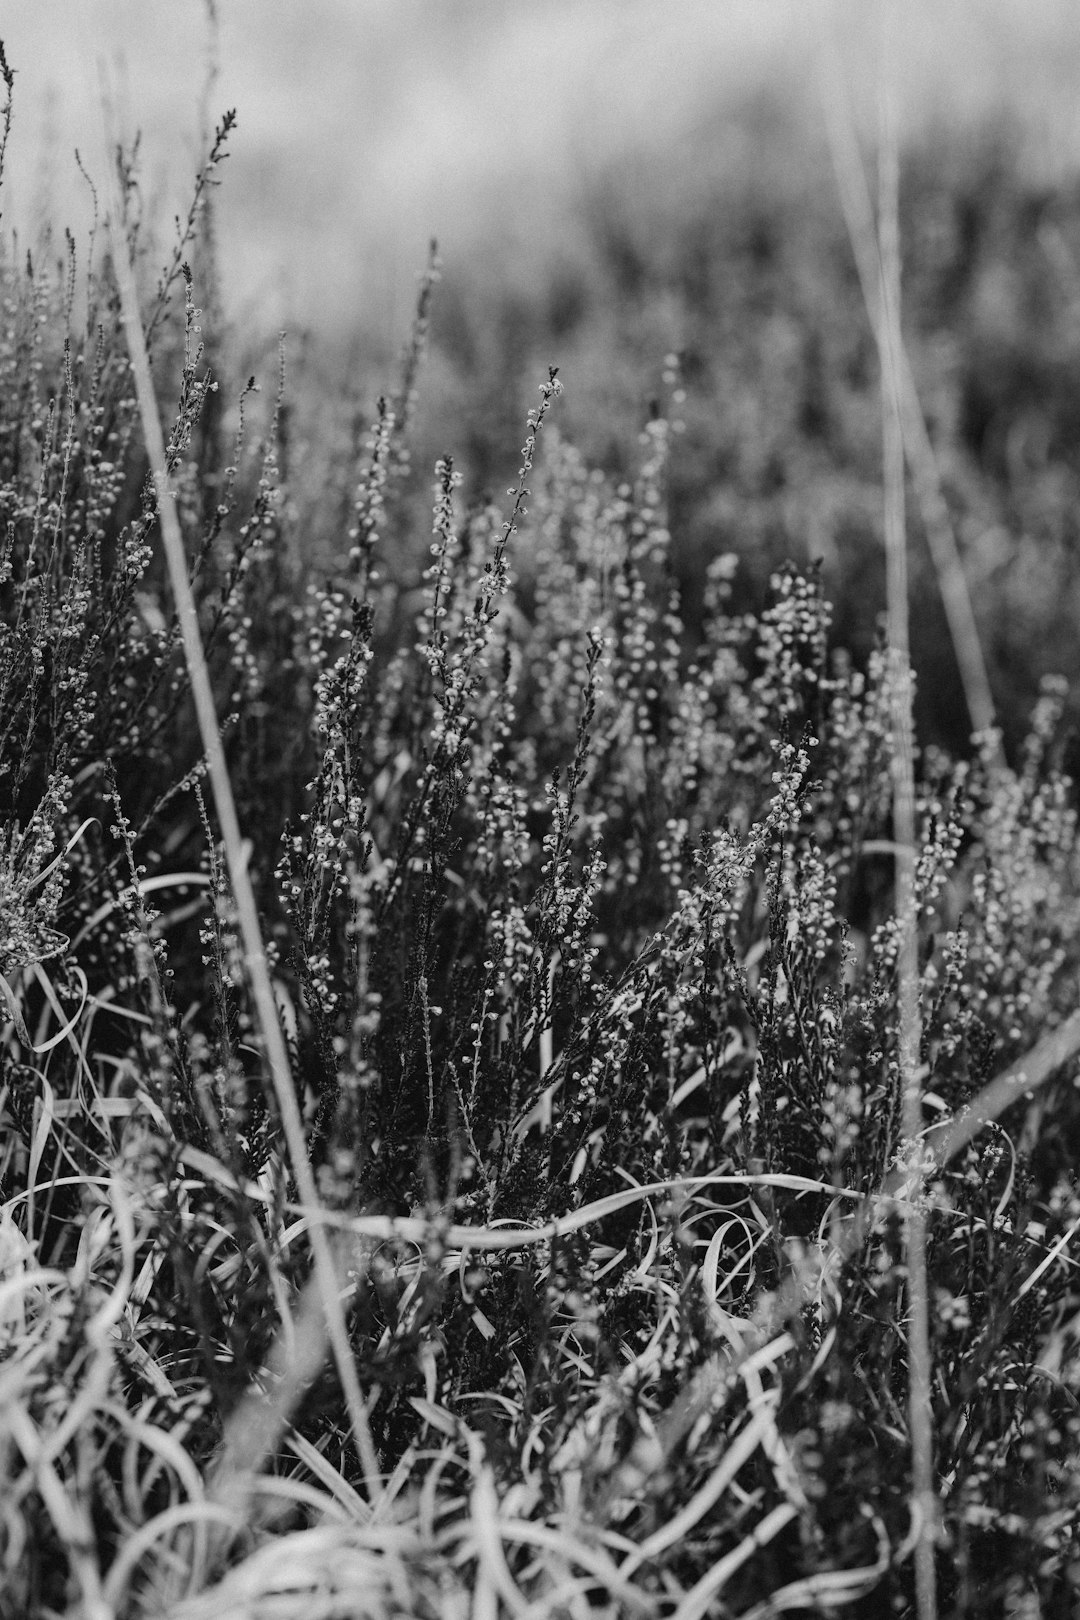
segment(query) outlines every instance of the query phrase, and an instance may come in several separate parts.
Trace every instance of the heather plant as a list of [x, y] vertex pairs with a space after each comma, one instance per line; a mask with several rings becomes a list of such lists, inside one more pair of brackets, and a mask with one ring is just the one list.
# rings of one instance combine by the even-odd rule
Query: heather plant
[[[917, 1200], [927, 1227], [938, 1576], [943, 1613], [1065, 1612], [1077, 1594], [1076, 1228], [1074, 1011], [1080, 890], [1073, 786], [1059, 768], [1065, 691], [1048, 684], [1015, 762], [986, 734], [970, 758], [920, 755], [912, 918], [893, 905], [892, 718], [898, 667], [881, 640], [862, 662], [836, 653], [820, 573], [778, 569], [752, 612], [734, 606], [735, 559], [714, 556], [699, 600], [678, 584], [669, 498], [687, 391], [673, 355], [631, 473], [605, 473], [559, 434], [561, 372], [542, 376], [507, 496], [468, 500], [449, 448], [431, 472], [410, 461], [409, 433], [438, 260], [425, 273], [400, 373], [326, 481], [324, 526], [337, 540], [311, 565], [289, 477], [292, 420], [285, 354], [269, 376], [268, 403], [205, 366], [194, 240], [232, 119], [225, 119], [174, 260], [154, 292], [129, 161], [108, 257], [90, 276], [86, 323], [76, 318], [77, 255], [3, 251], [1, 353], [0, 972], [6, 1012], [0, 1049], [0, 1415], [5, 1615], [200, 1616], [466, 1613], [660, 1615], [914, 1612], [908, 1375], [911, 1286], [905, 1230]], [[257, 988], [237, 877], [194, 713], [177, 611], [156, 552], [167, 507], [132, 372], [147, 344], [165, 420], [164, 456], [236, 798], [291, 1092], [284, 1094]], [[916, 928], [923, 1138], [905, 1136], [899, 988], [903, 925]], [[328, 1347], [320, 1253], [327, 1255], [360, 1406]], [[976, 1134], [952, 1136], [1004, 1071], [1021, 1078]], [[129, 261], [145, 289], [141, 337], [123, 335]], [[415, 536], [416, 487], [427, 478], [427, 534]]]
[[[744, 608], [761, 601], [771, 573], [786, 560], [822, 558], [837, 640], [864, 663], [885, 601], [875, 343], [822, 128], [836, 96], [831, 82], [819, 108], [811, 73], [806, 103], [774, 83], [717, 100], [713, 117], [696, 130], [692, 158], [659, 142], [583, 177], [558, 238], [526, 264], [485, 255], [447, 268], [422, 434], [431, 456], [438, 451], [445, 411], [459, 408], [474, 477], [494, 483], [535, 366], [554, 353], [573, 382], [562, 423], [589, 462], [626, 476], [632, 467], [635, 427], [657, 388], [658, 357], [677, 348], [686, 378], [685, 431], [671, 477], [675, 565], [695, 629], [706, 570], [718, 550], [738, 554], [737, 599]], [[962, 549], [997, 710], [1011, 749], [1020, 746], [1042, 675], [1060, 671], [1075, 685], [1070, 617], [1058, 609], [1075, 591], [1078, 197], [1074, 173], [1016, 120], [909, 119], [901, 158], [900, 221], [904, 239], [904, 338], [932, 435], [945, 513]], [[921, 678], [915, 703], [924, 736], [963, 752], [972, 727], [931, 555], [935, 520], [913, 499], [909, 525], [913, 657]]]

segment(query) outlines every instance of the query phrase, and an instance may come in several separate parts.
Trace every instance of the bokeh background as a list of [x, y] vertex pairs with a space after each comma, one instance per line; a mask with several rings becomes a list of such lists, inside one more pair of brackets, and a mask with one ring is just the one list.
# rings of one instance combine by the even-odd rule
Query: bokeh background
[[[214, 212], [222, 294], [215, 350], [236, 375], [275, 368], [278, 329], [288, 329], [298, 416], [317, 437], [343, 398], [369, 402], [390, 383], [431, 235], [444, 258], [417, 434], [418, 514], [433, 458], [449, 449], [467, 470], [471, 493], [505, 486], [543, 367], [557, 363], [567, 387], [561, 426], [605, 470], [633, 470], [640, 427], [662, 392], [665, 355], [679, 353], [686, 396], [671, 489], [676, 569], [691, 598], [712, 555], [737, 551], [744, 601], [756, 602], [780, 561], [820, 559], [836, 610], [836, 639], [862, 658], [874, 643], [883, 596], [877, 361], [826, 137], [829, 110], [858, 143], [873, 185], [880, 88], [886, 75], [901, 130], [905, 333], [1006, 736], [1018, 736], [1043, 674], [1080, 675], [1080, 96], [1080, 12], [1065, 0], [911, 0], [883, 66], [877, 4], [767, 0], [554, 0], [529, 8], [494, 0], [216, 0], [0, 0], [0, 34], [17, 75], [14, 125], [2, 190], [3, 231], [33, 245], [49, 220], [86, 241], [92, 206], [73, 154], [101, 172], [101, 79], [109, 83], [120, 129], [141, 134], [142, 187], [165, 254], [172, 215], [186, 211], [201, 144], [226, 106], [239, 114]], [[915, 503], [911, 523], [920, 726], [924, 739], [963, 747], [970, 725]]]

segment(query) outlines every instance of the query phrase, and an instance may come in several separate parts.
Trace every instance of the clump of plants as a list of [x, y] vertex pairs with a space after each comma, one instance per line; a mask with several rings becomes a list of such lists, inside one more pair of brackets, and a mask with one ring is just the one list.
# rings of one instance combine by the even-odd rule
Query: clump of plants
[[[631, 475], [635, 425], [655, 391], [657, 358], [677, 348], [687, 393], [684, 433], [670, 480], [674, 563], [694, 625], [707, 563], [719, 548], [740, 556], [735, 599], [744, 608], [760, 605], [771, 573], [786, 560], [822, 557], [837, 639], [865, 661], [885, 599], [877, 363], [812, 74], [804, 98], [782, 81], [756, 86], [716, 97], [714, 117], [677, 148], [659, 141], [592, 176], [543, 255], [512, 267], [448, 261], [421, 434], [430, 458], [442, 447], [442, 422], [456, 410], [472, 476], [498, 483], [512, 412], [522, 415], [535, 364], [557, 354], [570, 381], [563, 427], [591, 462]], [[1064, 673], [1075, 695], [1077, 420], [1080, 193], [1066, 162], [1048, 161], [1048, 146], [1001, 112], [970, 121], [950, 102], [946, 119], [907, 121], [899, 199], [904, 251], [904, 334], [933, 438], [946, 512], [964, 552], [1001, 726], [1010, 749], [1019, 749], [1043, 674]], [[954, 751], [966, 749], [971, 726], [931, 558], [934, 521], [912, 499], [908, 527], [913, 655], [921, 676], [915, 707], [923, 736]]]
[[[712, 559], [703, 600], [686, 603], [672, 569], [668, 498], [682, 384], [671, 359], [630, 479], [613, 481], [559, 436], [560, 374], [542, 377], [506, 497], [464, 504], [450, 445], [434, 470], [411, 467], [408, 432], [438, 261], [426, 273], [399, 384], [375, 405], [351, 455], [328, 459], [323, 523], [338, 543], [312, 568], [287, 469], [294, 437], [286, 369], [264, 381], [271, 405], [207, 367], [195, 269], [199, 206], [156, 285], [126, 162], [110, 228], [83, 265], [71, 240], [0, 258], [0, 1110], [0, 1508], [5, 1614], [119, 1616], [664, 1615], [911, 1612], [915, 1540], [906, 1398], [912, 1284], [905, 1233], [916, 1202], [927, 1222], [939, 1594], [945, 1614], [1064, 1613], [1080, 1585], [1073, 1237], [1079, 1224], [1073, 1038], [1080, 913], [1074, 788], [1060, 770], [1062, 689], [1048, 685], [1015, 763], [985, 734], [970, 758], [920, 757], [915, 886], [924, 1138], [903, 1138], [891, 809], [893, 662], [880, 645], [860, 668], [830, 651], [830, 609], [814, 571], [780, 570], [756, 613], [733, 610], [731, 557]], [[149, 469], [131, 364], [145, 344], [166, 417], [165, 459], [245, 844], [225, 848], [158, 536], [166, 499]], [[122, 254], [143, 281], [142, 337], [125, 336]], [[419, 478], [431, 482], [425, 552], [411, 528]], [[255, 990], [268, 974], [284, 1070]], [[257, 962], [243, 927], [248, 884], [263, 941]], [[1021, 1076], [1005, 1107], [985, 1100], [1010, 1065]], [[198, 189], [201, 207], [225, 151], [227, 119]]]

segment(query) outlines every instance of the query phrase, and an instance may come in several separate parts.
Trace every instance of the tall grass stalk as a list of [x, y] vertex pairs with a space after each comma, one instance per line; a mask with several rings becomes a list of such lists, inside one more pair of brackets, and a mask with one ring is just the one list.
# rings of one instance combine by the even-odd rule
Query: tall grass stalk
[[[110, 179], [109, 232], [125, 330], [143, 430], [155, 488], [164, 549], [182, 635], [184, 653], [244, 946], [245, 961], [292, 1167], [303, 1204], [314, 1211], [320, 1203], [271, 982], [245, 849], [221, 737], [173, 488], [168, 477], [165, 447], [125, 232], [122, 202], [111, 163], [103, 169]], [[379, 1469], [340, 1298], [339, 1270], [330, 1240], [317, 1219], [309, 1227], [313, 1258], [326, 1328], [372, 1504], [381, 1492]], [[233, 1449], [255, 1468], [261, 1459], [236, 1435]], [[323, 1357], [309, 1352], [306, 1362], [313, 1377]], [[288, 1415], [283, 1410], [265, 1434], [283, 1427]]]
[[[995, 725], [995, 707], [979, 630], [954, 529], [942, 489], [941, 477], [901, 331], [895, 357], [897, 406], [903, 426], [903, 453], [909, 466], [954, 651], [972, 730], [981, 734]], [[822, 108], [836, 184], [866, 308], [877, 340], [883, 330], [881, 270], [873, 204], [860, 153], [852, 109], [833, 28], [822, 29], [820, 56]]]
[[938, 1530], [938, 1506], [934, 1481], [926, 1208], [919, 1157], [922, 1153], [923, 1105], [920, 1060], [922, 1041], [916, 864], [914, 737], [910, 654], [901, 351], [901, 264], [898, 203], [899, 173], [895, 104], [893, 100], [891, 30], [895, 25], [889, 0], [882, 0], [882, 70], [879, 88], [880, 127], [879, 160], [880, 324], [878, 342], [881, 371], [887, 583], [888, 654], [892, 667], [890, 697], [893, 749], [893, 818], [896, 926], [899, 932], [897, 1004], [902, 1096], [903, 1151], [912, 1161], [912, 1181], [907, 1193], [908, 1403], [912, 1470], [913, 1507], [917, 1523], [915, 1557], [918, 1620], [937, 1620], [935, 1553]]

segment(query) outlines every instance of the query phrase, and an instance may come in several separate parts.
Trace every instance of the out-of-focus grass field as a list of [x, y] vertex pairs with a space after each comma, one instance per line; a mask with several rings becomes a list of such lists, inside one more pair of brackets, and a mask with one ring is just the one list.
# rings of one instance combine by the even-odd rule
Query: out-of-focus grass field
[[[588, 455], [616, 472], [644, 421], [667, 353], [683, 357], [686, 431], [672, 478], [677, 569], [695, 590], [717, 550], [738, 550], [751, 596], [783, 558], [822, 559], [841, 638], [860, 656], [872, 645], [882, 600], [876, 362], [825, 136], [825, 45], [831, 40], [872, 184], [881, 65], [876, 6], [688, 3], [663, 11], [636, 3], [513, 9], [482, 0], [456, 5], [226, 0], [147, 11], [134, 0], [62, 1], [5, 16], [5, 39], [21, 76], [4, 215], [30, 242], [44, 219], [88, 227], [91, 198], [71, 155], [100, 151], [99, 62], [113, 88], [121, 130], [142, 130], [142, 173], [155, 220], [184, 210], [201, 137], [227, 105], [240, 113], [215, 224], [235, 369], [267, 369], [281, 327], [316, 399], [347, 387], [368, 404], [383, 386], [406, 324], [428, 237], [438, 236], [444, 260], [415, 464], [424, 474], [447, 449], [468, 466], [474, 491], [505, 485], [533, 370], [556, 362], [568, 387], [564, 422]], [[1007, 737], [1019, 734], [1041, 675], [1074, 672], [1076, 451], [1080, 432], [1080, 231], [1077, 220], [1079, 22], [1068, 4], [913, 5], [887, 67], [905, 150], [902, 213], [906, 334]], [[962, 746], [970, 725], [916, 512], [911, 535], [923, 735]]]
[[[618, 173], [633, 192], [632, 211], [648, 219], [660, 178], [679, 177], [674, 204], [691, 214], [718, 181], [770, 189], [824, 159], [814, 52], [829, 28], [841, 46], [864, 129], [875, 117], [876, 7], [863, 4], [692, 0], [659, 10], [638, 0], [555, 1], [540, 8], [505, 7], [497, 0], [459, 0], [447, 7], [419, 0], [217, 0], [218, 71], [209, 111], [236, 105], [241, 124], [221, 213], [223, 271], [237, 314], [314, 325], [326, 334], [390, 324], [396, 334], [412, 309], [409, 279], [432, 232], [445, 244], [451, 273], [473, 283], [512, 282], [522, 292], [581, 244], [580, 202], [589, 185]], [[173, 210], [186, 202], [211, 32], [202, 0], [148, 10], [141, 0], [51, 0], [47, 6], [5, 6], [4, 37], [19, 72], [20, 109], [4, 210], [9, 224], [45, 213], [74, 223], [88, 217], [88, 199], [70, 157], [97, 139], [98, 56], [118, 83], [127, 127], [141, 129], [148, 171]], [[992, 0], [976, 8], [951, 0], [910, 5], [895, 69], [903, 120], [917, 133], [943, 118], [958, 135], [989, 119], [1023, 124], [1026, 160], [1043, 179], [1066, 174], [1080, 150], [1075, 88], [1080, 42], [1074, 9], [1060, 0]], [[770, 92], [787, 117], [773, 120], [747, 117], [757, 98]]]

